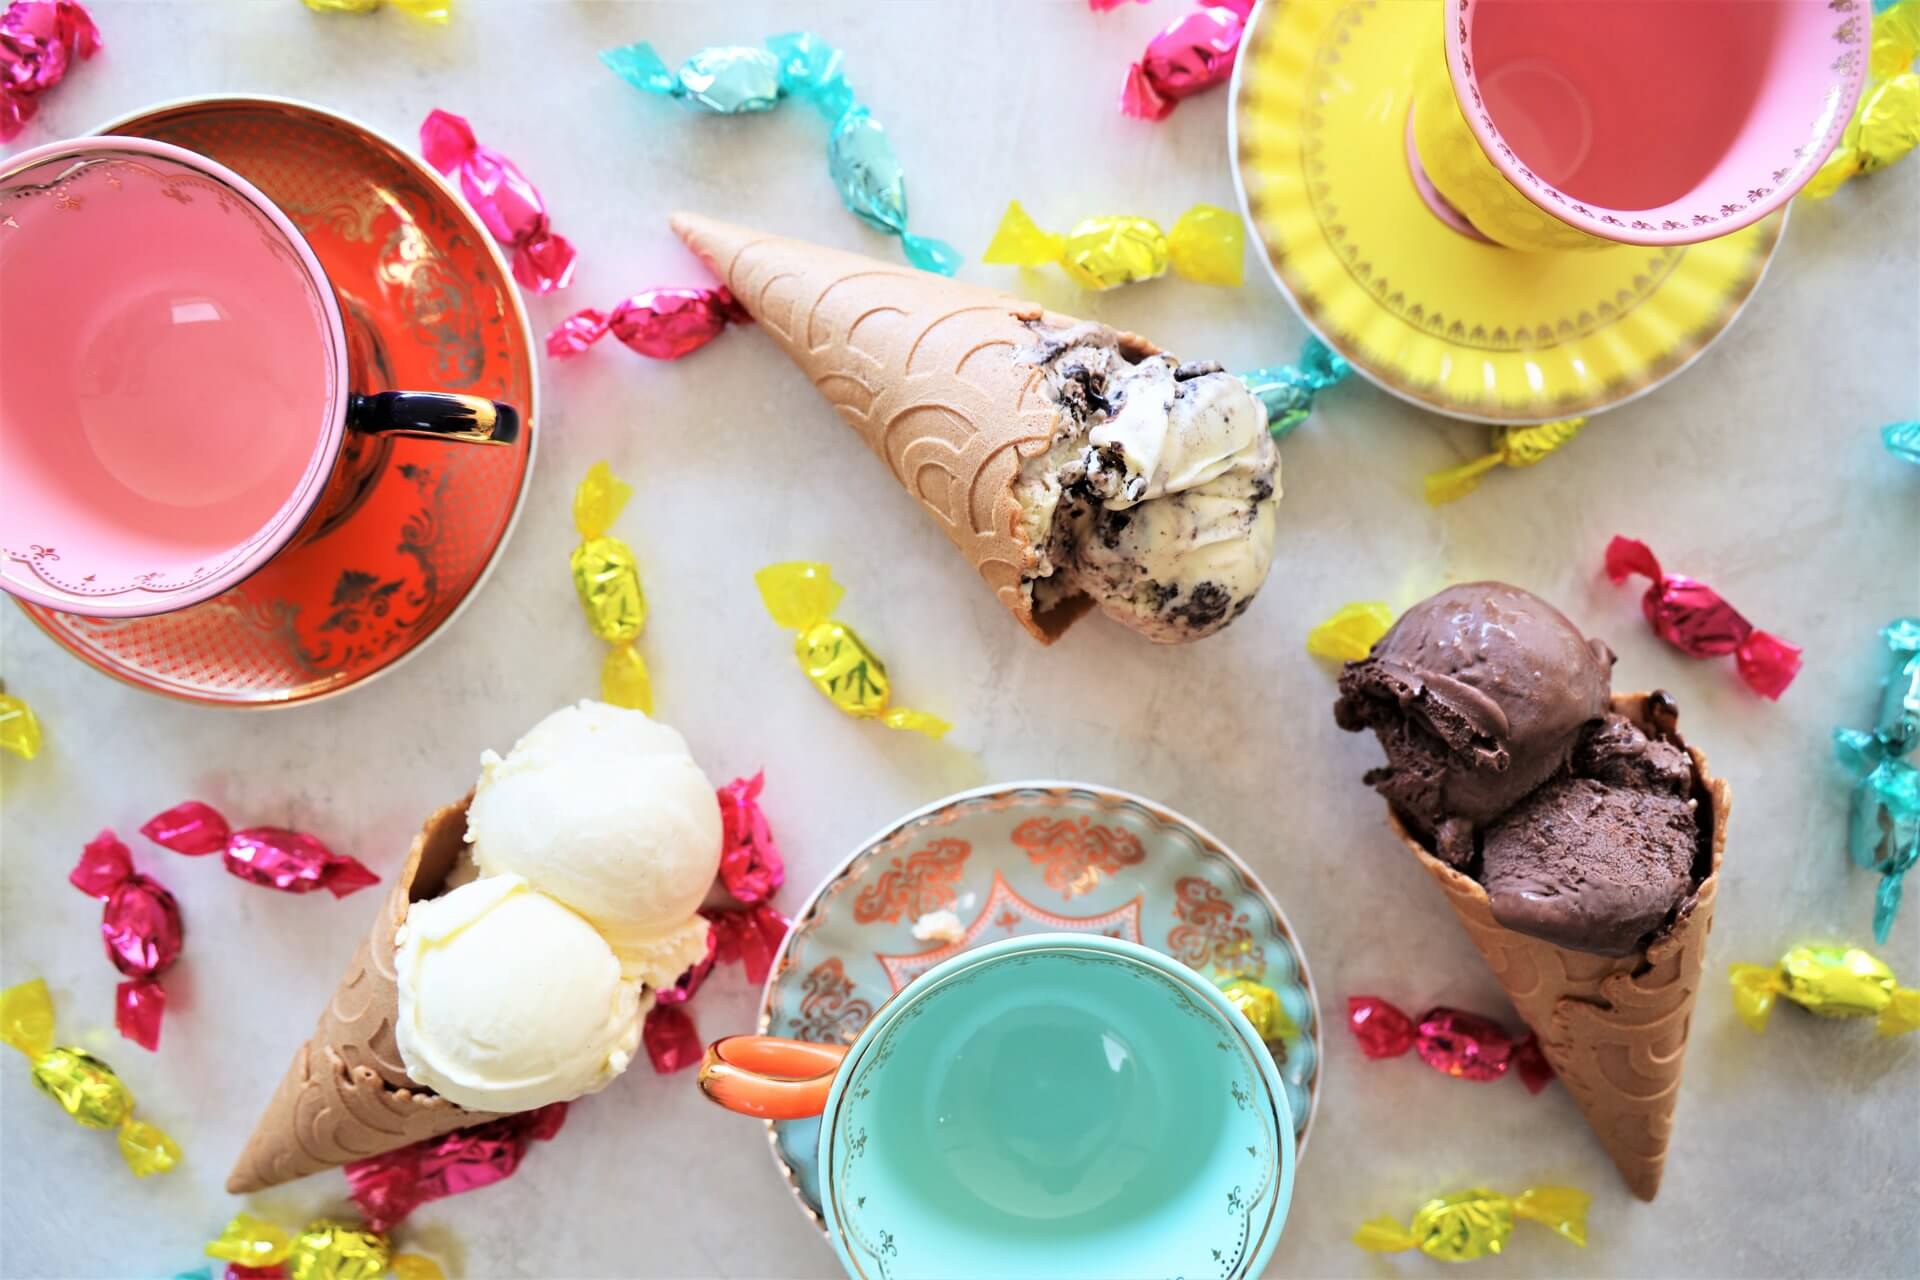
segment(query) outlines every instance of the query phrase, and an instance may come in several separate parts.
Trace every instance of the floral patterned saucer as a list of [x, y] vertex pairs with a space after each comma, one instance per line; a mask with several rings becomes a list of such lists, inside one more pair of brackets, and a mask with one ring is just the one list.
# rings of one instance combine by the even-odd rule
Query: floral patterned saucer
[[206, 155], [246, 177], [287, 214], [308, 241], [342, 298], [356, 369], [367, 370], [365, 392], [402, 387], [463, 392], [519, 407], [526, 428], [512, 447], [480, 449], [418, 439], [368, 439], [350, 445], [358, 492], [316, 537], [276, 558], [233, 589], [193, 607], [149, 618], [89, 618], [21, 604], [28, 616], [79, 659], [134, 686], [210, 706], [271, 706], [305, 702], [340, 692], [392, 669], [444, 628], [482, 581], [514, 524], [532, 463], [538, 416], [536, 369], [530, 330], [507, 265], [467, 204], [425, 163], [363, 125], [304, 104], [263, 97], [213, 97], [166, 104], [108, 124], [100, 132], [157, 139]]
[[[915, 977], [954, 955], [1006, 937], [1042, 932], [1088, 932], [1141, 943], [1183, 962], [1219, 984], [1245, 977], [1274, 990], [1296, 1029], [1269, 1043], [1291, 1106], [1297, 1147], [1303, 1152], [1319, 1092], [1322, 1032], [1306, 960], [1279, 905], [1240, 858], [1205, 830], [1168, 808], [1122, 792], [1086, 784], [1036, 782], [999, 785], [961, 793], [914, 812], [868, 841], [824, 881], [798, 913], [770, 972], [758, 1021], [761, 1033], [822, 1042], [852, 1043], [877, 1009]], [[772, 1154], [804, 1211], [824, 1230], [816, 1167], [819, 1119], [768, 1124]]]

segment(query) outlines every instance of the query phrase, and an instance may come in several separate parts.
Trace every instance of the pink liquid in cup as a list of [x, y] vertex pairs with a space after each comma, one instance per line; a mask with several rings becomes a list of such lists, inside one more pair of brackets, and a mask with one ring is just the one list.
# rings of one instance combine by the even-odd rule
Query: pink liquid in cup
[[[1497, 166], [1520, 166], [1565, 196], [1601, 211], [1647, 214], [1630, 225], [1646, 231], [1716, 224], [1715, 235], [1759, 216], [1792, 194], [1832, 148], [1858, 89], [1866, 0], [1842, 5], [1810, 0], [1454, 0], [1450, 39], [1465, 31], [1468, 62], [1455, 65], [1481, 97], [1496, 137], [1480, 134]], [[1565, 207], [1535, 199], [1562, 217]], [[1612, 238], [1606, 224], [1587, 229]]]
[[11, 584], [30, 571], [64, 591], [106, 597], [134, 587], [132, 612], [140, 612], [139, 595], [222, 578], [285, 541], [323, 480], [340, 430], [335, 331], [303, 251], [274, 220], [217, 176], [158, 154], [99, 151], [42, 162], [0, 183], [0, 551]]

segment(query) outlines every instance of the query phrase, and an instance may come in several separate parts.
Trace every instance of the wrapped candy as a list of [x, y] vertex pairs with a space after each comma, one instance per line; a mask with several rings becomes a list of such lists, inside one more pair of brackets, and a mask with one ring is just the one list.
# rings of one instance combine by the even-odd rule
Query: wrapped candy
[[1367, 1252], [1400, 1252], [1416, 1248], [1440, 1261], [1461, 1262], [1500, 1254], [1510, 1239], [1517, 1219], [1539, 1223], [1579, 1247], [1587, 1245], [1585, 1214], [1592, 1197], [1577, 1189], [1559, 1185], [1527, 1189], [1513, 1198], [1481, 1187], [1445, 1195], [1422, 1204], [1408, 1228], [1385, 1216], [1368, 1221], [1357, 1230], [1352, 1241]]
[[764, 772], [749, 778], [738, 778], [718, 790], [723, 834], [719, 876], [730, 895], [742, 905], [754, 905], [768, 900], [784, 881], [784, 860], [757, 800], [764, 787]]
[[1465, 464], [1431, 473], [1425, 479], [1425, 495], [1429, 505], [1439, 505], [1458, 500], [1475, 490], [1486, 473], [1498, 467], [1522, 468], [1536, 465], [1576, 437], [1586, 424], [1586, 418], [1574, 418], [1527, 426], [1496, 426], [1492, 428], [1491, 452]]
[[1876, 893], [1873, 923], [1875, 942], [1886, 943], [1901, 897], [1904, 877], [1920, 860], [1920, 769], [1911, 758], [1920, 748], [1920, 616], [1897, 619], [1879, 632], [1891, 656], [1891, 669], [1885, 681], [1879, 710], [1872, 730], [1836, 729], [1835, 748], [1839, 762], [1856, 783], [1849, 824], [1848, 847], [1854, 864], [1883, 876]]
[[[452, 16], [453, 0], [384, 0], [387, 5], [418, 19], [440, 25], [446, 24]], [[383, 0], [302, 0], [308, 8], [320, 12], [370, 13], [382, 7]]]
[[601, 59], [616, 75], [643, 92], [676, 98], [687, 105], [716, 114], [733, 115], [771, 110], [788, 97], [811, 103], [830, 126], [827, 154], [829, 174], [846, 208], [872, 228], [898, 237], [907, 260], [920, 269], [952, 275], [963, 259], [946, 243], [909, 233], [905, 177], [882, 125], [859, 103], [844, 73], [840, 52], [810, 32], [794, 32], [768, 38], [763, 47], [739, 46], [709, 48], [693, 55], [675, 72], [648, 43], [642, 42], [602, 51]]
[[851, 628], [831, 618], [845, 593], [825, 563], [788, 562], [765, 567], [754, 576], [763, 601], [777, 626], [796, 632], [795, 654], [808, 678], [838, 708], [851, 717], [878, 720], [892, 728], [910, 730], [938, 740], [952, 727], [929, 713], [891, 707], [891, 687], [886, 668]]
[[140, 828], [143, 836], [177, 853], [195, 857], [221, 852], [225, 870], [244, 881], [284, 892], [305, 893], [324, 888], [338, 899], [379, 882], [379, 877], [353, 857], [334, 853], [323, 842], [308, 834], [278, 827], [256, 827], [233, 831], [220, 812], [201, 802], [187, 801], [154, 817]]
[[176, 961], [183, 943], [183, 927], [176, 899], [159, 883], [134, 871], [129, 849], [109, 830], [102, 830], [84, 849], [68, 879], [78, 890], [104, 902], [101, 929], [109, 959], [127, 979], [116, 987], [116, 1026], [123, 1036], [149, 1050], [157, 1050], [166, 996], [157, 978]]
[[565, 1122], [569, 1104], [561, 1102], [518, 1113], [345, 1165], [351, 1199], [374, 1231], [390, 1231], [423, 1204], [492, 1185], [513, 1175], [533, 1142], [555, 1138]]
[[25, 700], [0, 692], [0, 748], [30, 761], [38, 755], [42, 742], [42, 732], [36, 716]]
[[652, 714], [653, 698], [648, 668], [634, 644], [646, 621], [646, 604], [634, 554], [626, 542], [607, 533], [632, 493], [631, 487], [613, 475], [605, 461], [594, 464], [576, 490], [573, 505], [574, 522], [582, 540], [570, 556], [572, 580], [584, 615], [592, 632], [610, 646], [601, 668], [601, 699], [612, 704]]
[[1831, 946], [1799, 946], [1790, 950], [1776, 966], [1733, 964], [1729, 970], [1736, 1012], [1753, 1031], [1764, 1031], [1777, 998], [1782, 996], [1817, 1016], [1832, 1019], [1875, 1018], [1878, 1033], [1887, 1038], [1920, 1029], [1920, 990], [1899, 987], [1891, 969], [1876, 957], [1858, 948]]
[[1306, 643], [1307, 651], [1313, 656], [1344, 662], [1361, 660], [1367, 657], [1375, 643], [1391, 628], [1395, 618], [1393, 610], [1384, 602], [1371, 601], [1348, 603], [1310, 630]]
[[514, 278], [539, 295], [568, 286], [574, 271], [576, 253], [570, 242], [552, 231], [545, 204], [537, 190], [513, 162], [493, 149], [479, 145], [467, 119], [435, 109], [420, 126], [420, 145], [425, 160], [444, 175], [458, 174], [461, 191], [491, 234], [511, 252]]
[[91, 58], [101, 47], [100, 35], [86, 8], [75, 0], [14, 0], [0, 16], [0, 142], [11, 141], [37, 113], [39, 97], [60, 83], [74, 64]]
[[1178, 101], [1229, 80], [1253, 0], [1217, 0], [1191, 11], [1169, 25], [1150, 41], [1141, 59], [1129, 67], [1119, 105], [1125, 116], [1158, 121], [1169, 115]]
[[1896, 457], [1909, 462], [1920, 464], [1920, 419], [1887, 424], [1882, 430], [1882, 440], [1886, 449]]
[[1308, 418], [1317, 394], [1347, 379], [1353, 371], [1350, 363], [1316, 337], [1309, 337], [1303, 345], [1297, 362], [1292, 365], [1264, 367], [1239, 375], [1254, 396], [1261, 400], [1267, 411], [1269, 431], [1275, 440], [1283, 440]]
[[1289, 1035], [1301, 1034], [1298, 1025], [1285, 1009], [1277, 993], [1270, 988], [1246, 978], [1238, 978], [1223, 984], [1221, 989], [1224, 996], [1248, 1021], [1264, 1042], [1278, 1041]]
[[708, 344], [730, 324], [748, 323], [751, 319], [724, 287], [703, 288], [663, 288], [644, 291], [626, 298], [609, 313], [590, 308], [575, 312], [550, 331], [545, 345], [549, 355], [560, 360], [579, 355], [609, 333], [638, 354], [659, 360], [679, 359]]
[[205, 1249], [207, 1255], [229, 1263], [228, 1276], [280, 1275], [290, 1280], [378, 1280], [387, 1273], [391, 1250], [384, 1234], [328, 1219], [315, 1219], [295, 1234], [245, 1212], [236, 1215]]
[[1238, 215], [1213, 205], [1197, 204], [1181, 215], [1169, 233], [1147, 218], [1125, 216], [1094, 217], [1081, 220], [1064, 237], [1039, 228], [1018, 201], [1011, 201], [982, 259], [984, 263], [1033, 267], [1055, 263], [1082, 288], [1101, 290], [1157, 278], [1171, 270], [1199, 283], [1239, 286], [1242, 282], [1245, 231]]
[[960, 268], [960, 257], [951, 245], [906, 231], [906, 178], [884, 128], [854, 96], [837, 49], [809, 31], [768, 37], [765, 47], [725, 46], [703, 50], [673, 70], [646, 41], [602, 51], [601, 59], [621, 80], [648, 94], [659, 94], [719, 115], [742, 115], [751, 111], [771, 111], [789, 97], [810, 103], [828, 123], [828, 176], [852, 215], [875, 229], [900, 238], [900, 250], [915, 267], [949, 276]]
[[434, 1260], [419, 1254], [400, 1254], [393, 1258], [390, 1265], [393, 1280], [446, 1280], [444, 1272]]
[[1371, 996], [1354, 996], [1348, 1000], [1348, 1024], [1366, 1057], [1375, 1060], [1398, 1057], [1412, 1050], [1429, 1066], [1452, 1077], [1479, 1082], [1494, 1081], [1513, 1069], [1530, 1093], [1538, 1093], [1553, 1080], [1553, 1073], [1531, 1031], [1517, 1040], [1491, 1019], [1450, 1008], [1434, 1007], [1414, 1020], [1385, 1000]]
[[1752, 690], [1770, 699], [1778, 699], [1801, 668], [1802, 649], [1755, 627], [1711, 588], [1689, 577], [1665, 575], [1656, 556], [1644, 543], [1616, 535], [1606, 548], [1604, 566], [1607, 577], [1617, 585], [1633, 574], [1651, 579], [1642, 601], [1643, 613], [1658, 636], [1694, 658], [1734, 655], [1739, 676]]
[[1868, 78], [1839, 144], [1803, 189], [1805, 195], [1817, 199], [1829, 196], [1850, 178], [1887, 167], [1920, 145], [1920, 75], [1912, 68], [1920, 54], [1920, 0], [1903, 0], [1879, 7], [1872, 20]]
[[130, 1090], [105, 1063], [76, 1047], [54, 1047], [54, 1008], [45, 981], [37, 978], [0, 992], [0, 1039], [29, 1058], [35, 1085], [58, 1103], [78, 1124], [91, 1129], [116, 1129], [120, 1153], [137, 1178], [168, 1172], [178, 1164], [182, 1154], [177, 1144], [159, 1128], [136, 1117], [134, 1100]]

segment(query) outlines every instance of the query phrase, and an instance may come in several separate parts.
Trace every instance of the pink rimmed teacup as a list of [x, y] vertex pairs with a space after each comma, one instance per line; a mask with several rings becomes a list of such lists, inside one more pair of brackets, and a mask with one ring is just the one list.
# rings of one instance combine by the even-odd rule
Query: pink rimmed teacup
[[340, 300], [300, 232], [268, 198], [232, 171], [197, 154], [156, 141], [107, 136], [51, 144], [0, 162], [0, 589], [56, 610], [98, 616], [144, 616], [184, 608], [230, 588], [284, 549], [324, 532], [365, 490], [354, 437], [403, 434], [481, 445], [511, 443], [521, 428], [516, 409], [484, 399], [439, 392], [367, 391], [362, 342], [351, 343]]
[[1464, 233], [1523, 251], [1602, 247], [1610, 244], [1681, 245], [1712, 239], [1745, 227], [1786, 204], [1837, 144], [1859, 94], [1867, 62], [1871, 0], [1446, 0], [1431, 9], [1444, 20], [1431, 57], [1418, 69], [1407, 135], [1413, 181], [1435, 213]]

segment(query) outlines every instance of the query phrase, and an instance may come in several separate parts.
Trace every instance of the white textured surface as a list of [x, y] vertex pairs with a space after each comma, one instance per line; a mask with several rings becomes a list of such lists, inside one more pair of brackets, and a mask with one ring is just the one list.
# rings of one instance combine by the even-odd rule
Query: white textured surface
[[[1176, 804], [1235, 845], [1272, 884], [1304, 940], [1331, 1025], [1323, 1107], [1272, 1275], [1437, 1275], [1427, 1258], [1370, 1259], [1346, 1243], [1355, 1224], [1457, 1186], [1569, 1181], [1596, 1193], [1585, 1254], [1530, 1225], [1474, 1275], [1911, 1275], [1920, 1238], [1920, 1036], [1893, 1043], [1783, 1009], [1763, 1038], [1735, 1023], [1722, 977], [1727, 961], [1765, 961], [1801, 938], [1866, 938], [1872, 878], [1849, 869], [1841, 845], [1846, 790], [1828, 763], [1828, 730], [1867, 718], [1875, 697], [1874, 628], [1920, 606], [1920, 470], [1887, 461], [1871, 428], [1920, 411], [1920, 160], [1798, 212], [1771, 274], [1733, 336], [1672, 386], [1599, 422], [1557, 458], [1437, 512], [1419, 500], [1421, 474], [1479, 452], [1483, 430], [1427, 417], [1361, 384], [1340, 389], [1286, 448], [1278, 565], [1253, 610], [1218, 639], [1159, 651], [1094, 618], [1048, 652], [1035, 647], [764, 338], [742, 329], [681, 364], [652, 364], [612, 346], [549, 376], [540, 463], [521, 528], [480, 599], [424, 656], [375, 687], [302, 711], [253, 714], [196, 709], [127, 690], [70, 660], [10, 607], [0, 611], [7, 688], [35, 704], [48, 730], [38, 762], [3, 757], [3, 979], [50, 978], [64, 1037], [102, 1050], [189, 1154], [179, 1174], [135, 1185], [105, 1136], [81, 1132], [34, 1092], [17, 1057], [0, 1060], [0, 1275], [153, 1277], [184, 1269], [240, 1203], [219, 1190], [229, 1161], [378, 904], [267, 894], [137, 839], [142, 819], [191, 795], [244, 822], [304, 826], [390, 875], [420, 818], [470, 785], [477, 757], [593, 687], [601, 650], [577, 619], [565, 568], [570, 488], [602, 456], [638, 488], [619, 530], [639, 551], [653, 612], [645, 642], [666, 717], [717, 779], [767, 766], [766, 804], [789, 857], [788, 905], [865, 835], [906, 809], [973, 782], [1045, 775], [1101, 780]], [[852, 80], [897, 138], [920, 229], [978, 256], [1009, 196], [1052, 226], [1106, 211], [1172, 217], [1197, 199], [1231, 205], [1223, 92], [1185, 104], [1161, 127], [1120, 119], [1112, 103], [1124, 65], [1175, 4], [1091, 16], [1077, 0], [866, 4], [487, 3], [465, 0], [451, 28], [310, 14], [293, 0], [94, 3], [110, 50], [59, 88], [17, 148], [164, 98], [220, 90], [270, 91], [332, 104], [404, 138], [434, 106], [461, 112], [536, 179], [583, 261], [572, 290], [532, 305], [537, 327], [642, 287], [702, 279], [664, 222], [680, 206], [892, 256], [840, 208], [824, 175], [822, 125], [806, 110], [721, 122], [638, 97], [596, 64], [598, 47], [649, 37], [669, 56], [809, 25], [846, 49]], [[1337, 1021], [1350, 992], [1500, 1012], [1501, 997], [1425, 876], [1396, 849], [1359, 777], [1377, 750], [1330, 723], [1331, 678], [1300, 649], [1309, 623], [1349, 598], [1413, 599], [1447, 580], [1499, 576], [1542, 592], [1619, 649], [1621, 687], [1668, 686], [1737, 799], [1716, 931], [1664, 1190], [1655, 1206], [1629, 1200], [1565, 1094], [1451, 1082], [1414, 1062], [1364, 1063]], [[769, 1165], [761, 1132], [640, 1065], [501, 1187], [425, 1209], [405, 1237], [470, 1276], [817, 1276], [834, 1264]], [[849, 588], [845, 614], [889, 660], [903, 700], [950, 716], [974, 758], [836, 716], [803, 681], [752, 590], [756, 567], [796, 555], [829, 560]], [[158, 1056], [117, 1041], [109, 1025], [114, 974], [97, 944], [98, 907], [64, 882], [81, 843], [107, 824], [180, 896], [190, 930]], [[1634, 534], [1808, 652], [1808, 668], [1779, 706], [1746, 695], [1724, 663], [1696, 664], [1659, 645], [1597, 565], [1612, 533]], [[1082, 299], [1049, 278], [1046, 298], [1239, 368], [1292, 357], [1302, 328], [1251, 264], [1240, 292], [1169, 281]], [[344, 1201], [333, 1173], [258, 1196], [250, 1207], [290, 1226]], [[696, 1005], [706, 1035], [746, 1029], [754, 1000], [736, 973], [711, 982]], [[1908, 982], [1920, 981], [1920, 902], [1883, 952]], [[1011, 273], [969, 262], [966, 277], [1015, 285]]]

